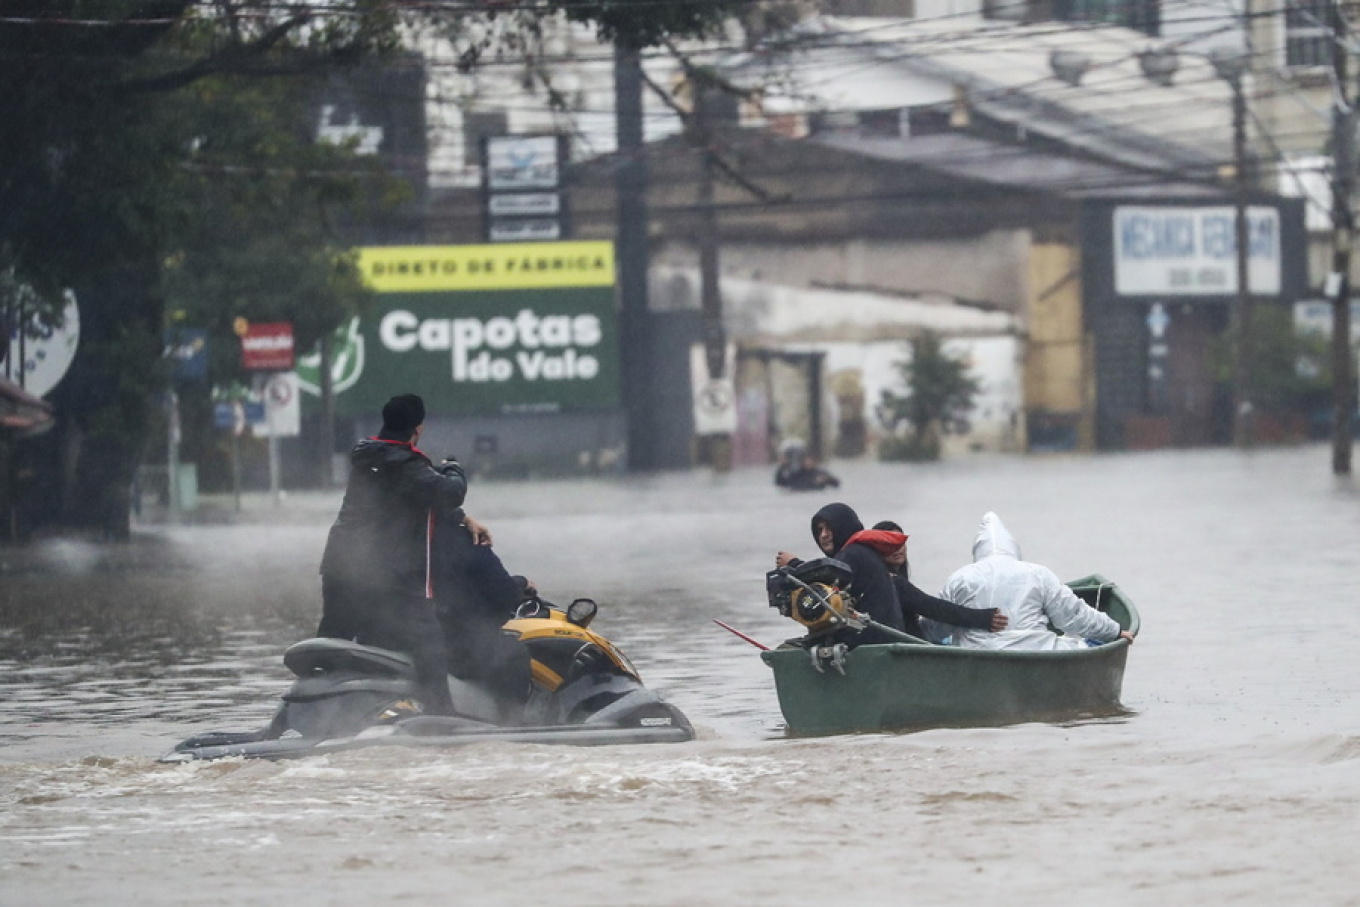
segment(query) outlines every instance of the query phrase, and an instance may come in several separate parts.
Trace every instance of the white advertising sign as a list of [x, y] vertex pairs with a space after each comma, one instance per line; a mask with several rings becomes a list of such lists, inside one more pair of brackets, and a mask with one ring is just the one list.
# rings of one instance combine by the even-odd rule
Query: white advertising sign
[[66, 304], [63, 310], [61, 327], [46, 327], [36, 315], [27, 316], [22, 337], [17, 322], [8, 336], [8, 351], [0, 368], [0, 377], [7, 377], [35, 396], [44, 397], [57, 386], [72, 365], [79, 343], [80, 332], [79, 313], [74, 295], [68, 292]]
[[556, 193], [515, 193], [492, 195], [488, 201], [488, 211], [496, 217], [553, 216], [561, 212], [560, 196]]
[[[1294, 303], [1294, 325], [1297, 332], [1331, 338], [1333, 323], [1333, 303], [1329, 300], [1305, 300]], [[1360, 343], [1360, 301], [1353, 300], [1350, 305], [1350, 320], [1351, 338], [1353, 343]]]
[[493, 242], [520, 242], [553, 241], [561, 239], [562, 228], [559, 220], [525, 219], [520, 220], [492, 221], [488, 238]]
[[487, 138], [486, 161], [488, 187], [492, 192], [557, 188], [559, 181], [559, 139], [554, 135], [536, 136], [501, 136]]
[[[1113, 226], [1115, 293], [1125, 296], [1229, 296], [1237, 293], [1237, 254], [1235, 209], [1231, 206], [1201, 207], [1116, 207]], [[1253, 295], [1277, 295], [1282, 288], [1280, 220], [1277, 209], [1267, 207], [1248, 208], [1248, 288]]]

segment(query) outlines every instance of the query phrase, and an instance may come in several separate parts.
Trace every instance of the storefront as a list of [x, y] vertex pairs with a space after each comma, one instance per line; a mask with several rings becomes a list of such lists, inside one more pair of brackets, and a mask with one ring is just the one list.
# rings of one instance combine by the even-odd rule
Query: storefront
[[[1096, 448], [1106, 450], [1223, 444], [1232, 440], [1232, 415], [1229, 340], [1238, 293], [1235, 212], [1233, 205], [1104, 201], [1085, 204], [1082, 214], [1082, 269], [1085, 329], [1093, 349]], [[1303, 201], [1272, 199], [1251, 204], [1248, 210], [1248, 286], [1253, 307], [1289, 306], [1307, 294]]]

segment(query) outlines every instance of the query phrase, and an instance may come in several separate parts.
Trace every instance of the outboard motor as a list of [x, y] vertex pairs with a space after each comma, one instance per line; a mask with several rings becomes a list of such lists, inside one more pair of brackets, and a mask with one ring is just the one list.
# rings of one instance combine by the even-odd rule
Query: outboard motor
[[823, 633], [843, 627], [863, 628], [854, 607], [854, 599], [847, 590], [854, 575], [847, 563], [831, 558], [819, 558], [793, 566], [779, 568], [766, 574], [767, 594], [770, 606], [806, 627], [810, 635]]

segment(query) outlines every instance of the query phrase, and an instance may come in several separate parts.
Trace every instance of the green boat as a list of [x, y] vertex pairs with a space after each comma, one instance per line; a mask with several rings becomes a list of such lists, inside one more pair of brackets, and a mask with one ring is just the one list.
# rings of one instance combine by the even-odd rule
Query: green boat
[[[1122, 639], [1101, 646], [1067, 651], [1025, 651], [964, 649], [918, 641], [858, 646], [847, 653], [839, 669], [825, 661], [816, 666], [807, 649], [790, 643], [760, 654], [773, 671], [780, 705], [789, 730], [800, 735], [953, 726], [980, 726], [1122, 714], [1120, 698], [1129, 642]], [[1067, 584], [1081, 599], [1114, 619], [1136, 637], [1140, 621], [1135, 607], [1118, 586], [1096, 573]]]

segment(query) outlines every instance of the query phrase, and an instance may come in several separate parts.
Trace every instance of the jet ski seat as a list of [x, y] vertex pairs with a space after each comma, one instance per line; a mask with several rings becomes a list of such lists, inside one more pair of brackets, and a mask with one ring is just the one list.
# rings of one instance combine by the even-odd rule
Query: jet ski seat
[[348, 640], [329, 638], [312, 638], [293, 644], [284, 652], [284, 664], [300, 679], [322, 674], [347, 673], [394, 678], [410, 678], [415, 674], [412, 659], [400, 653], [368, 646]]

